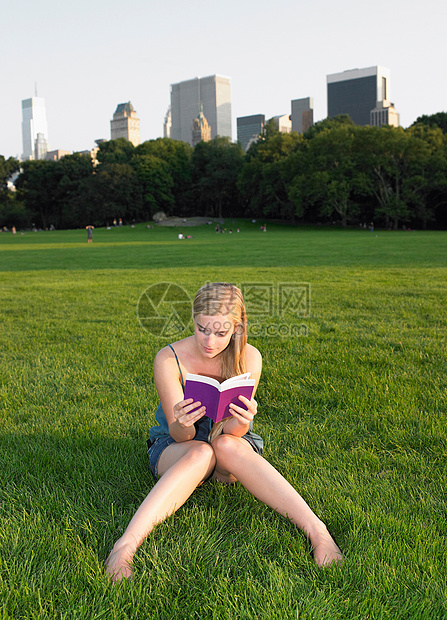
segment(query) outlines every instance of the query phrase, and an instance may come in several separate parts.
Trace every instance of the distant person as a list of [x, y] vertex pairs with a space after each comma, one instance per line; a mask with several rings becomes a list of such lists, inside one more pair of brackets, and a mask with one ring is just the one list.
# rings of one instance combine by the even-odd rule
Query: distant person
[[12, 234], [15, 235], [16, 235], [16, 230], [15, 226], [12, 226]]
[[[183, 505], [199, 485], [212, 478], [228, 485], [238, 481], [255, 497], [266, 504], [306, 533], [312, 546], [315, 563], [320, 567], [342, 562], [342, 554], [325, 526], [291, 484], [262, 456], [263, 442], [261, 437], [253, 433], [252, 427], [257, 411], [257, 403], [254, 397], [261, 373], [262, 359], [260, 352], [247, 342], [247, 321], [245, 304], [240, 289], [229, 283], [207, 283], [198, 290], [193, 303], [194, 334], [160, 349], [154, 360], [154, 379], [160, 402], [156, 414], [156, 425], [151, 428], [148, 453], [151, 470], [157, 482], [139, 507], [122, 536], [115, 544], [105, 563], [105, 571], [115, 582], [132, 576], [132, 560], [138, 548], [156, 525], [162, 522]], [[238, 396], [238, 404], [230, 403], [230, 416], [215, 424], [205, 414], [205, 407], [198, 401], [184, 398], [185, 376], [189, 373], [212, 377], [221, 381], [248, 371], [255, 383], [252, 399]], [[176, 521], [181, 536], [189, 538], [190, 534]], [[229, 547], [231, 545], [231, 531], [227, 531]]]
[[92, 234], [94, 227], [95, 226], [89, 225], [85, 227], [87, 228], [86, 229], [88, 234], [88, 243], [92, 243]]
[[374, 231], [374, 224], [372, 221], [370, 224], [370, 232], [373, 233]]

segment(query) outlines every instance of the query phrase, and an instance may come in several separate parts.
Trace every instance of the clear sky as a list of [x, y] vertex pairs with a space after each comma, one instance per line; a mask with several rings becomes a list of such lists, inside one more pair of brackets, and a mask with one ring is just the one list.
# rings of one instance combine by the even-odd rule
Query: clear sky
[[391, 70], [390, 98], [398, 110], [403, 127], [410, 126], [419, 115], [447, 111], [447, 4], [441, 0], [372, 1], [350, 0], [158, 0], [2, 0], [0, 10], [0, 62], [2, 66], [0, 96], [0, 155], [20, 157], [22, 152], [21, 101], [34, 96], [36, 82], [38, 96], [46, 99], [49, 149], [83, 150], [92, 148], [97, 138], [110, 139], [110, 121], [118, 104], [131, 101], [141, 121], [142, 141], [163, 136], [163, 121], [170, 102], [170, 84], [192, 78], [218, 74], [230, 77], [232, 94], [233, 138], [237, 139], [235, 117], [264, 113], [266, 118], [291, 112], [291, 100], [311, 96], [314, 101], [314, 120], [327, 117], [327, 75], [350, 69], [381, 65]]

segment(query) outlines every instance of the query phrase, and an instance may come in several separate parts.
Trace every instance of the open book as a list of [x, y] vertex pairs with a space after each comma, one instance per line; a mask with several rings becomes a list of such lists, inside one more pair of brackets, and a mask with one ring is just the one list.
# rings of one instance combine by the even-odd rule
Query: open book
[[210, 418], [216, 423], [230, 416], [229, 404], [233, 403], [242, 408], [247, 409], [238, 396], [242, 395], [249, 399], [251, 399], [255, 383], [250, 377], [250, 373], [245, 373], [228, 379], [221, 383], [214, 379], [209, 377], [188, 373], [186, 377], [184, 396], [185, 399], [192, 398], [196, 401], [200, 401], [202, 406], [206, 406], [206, 411], [205, 415]]

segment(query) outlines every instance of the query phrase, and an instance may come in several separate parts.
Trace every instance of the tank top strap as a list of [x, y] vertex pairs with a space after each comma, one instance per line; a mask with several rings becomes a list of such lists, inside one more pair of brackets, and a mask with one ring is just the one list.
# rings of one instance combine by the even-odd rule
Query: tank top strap
[[179, 361], [178, 357], [174, 349], [171, 344], [167, 345], [170, 347], [174, 354], [179, 370], [181, 379], [181, 383], [184, 390], [184, 383], [183, 376]]

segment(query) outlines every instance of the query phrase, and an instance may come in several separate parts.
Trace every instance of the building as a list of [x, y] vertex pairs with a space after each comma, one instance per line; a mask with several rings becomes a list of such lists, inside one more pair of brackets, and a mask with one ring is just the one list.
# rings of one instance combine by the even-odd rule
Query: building
[[383, 125], [389, 125], [397, 127], [400, 125], [399, 113], [395, 110], [394, 105], [387, 100], [383, 100], [385, 101], [378, 102], [375, 108], [371, 111], [370, 118], [370, 126], [376, 126], [380, 127]]
[[129, 102], [118, 105], [111, 122], [111, 139], [124, 138], [131, 142], [134, 146], [138, 146], [141, 142], [140, 127], [140, 121], [130, 101]]
[[231, 107], [231, 91], [229, 78], [217, 75], [201, 78], [197, 78], [171, 85], [171, 138], [192, 144], [192, 134], [191, 129], [193, 121], [200, 114], [200, 106], [203, 105], [203, 112], [211, 128], [211, 140], [218, 136], [232, 138]]
[[57, 149], [52, 151], [47, 151], [45, 158], [46, 160], [53, 161], [59, 161], [63, 157], [71, 154], [71, 152], [66, 150]]
[[166, 114], [163, 127], [163, 137], [166, 138], [170, 138], [171, 136], [172, 119], [171, 114], [171, 106], [169, 106], [169, 107]]
[[[31, 160], [36, 158], [36, 141], [38, 138], [38, 134], [42, 134], [39, 140], [39, 148], [45, 140], [46, 148], [45, 154], [48, 149], [47, 138], [48, 140], [48, 131], [45, 104], [45, 99], [37, 96], [22, 101], [22, 137], [23, 147], [22, 160]], [[40, 147], [38, 152], [41, 152]]]
[[48, 144], [44, 134], [39, 132], [36, 137], [34, 151], [34, 160], [40, 160], [45, 159], [48, 151]]
[[203, 105], [201, 105], [199, 114], [197, 118], [193, 120], [192, 133], [192, 147], [196, 146], [199, 142], [203, 141], [207, 142], [211, 140], [211, 129], [209, 124], [203, 112]]
[[265, 126], [265, 115], [260, 114], [237, 118], [237, 139], [245, 152], [248, 150], [252, 143], [256, 142], [261, 134], [263, 133]]
[[285, 114], [287, 115], [274, 116], [272, 120], [274, 121], [275, 125], [279, 132], [284, 133], [291, 133], [292, 129], [292, 123], [290, 115]]
[[292, 130], [300, 134], [304, 133], [313, 126], [313, 98], [308, 97], [291, 101], [291, 112]]
[[369, 125], [371, 121], [371, 111], [375, 109], [378, 103], [389, 100], [390, 80], [390, 71], [380, 65], [367, 68], [350, 70], [327, 76], [328, 114], [330, 118], [345, 114], [349, 115], [353, 122], [358, 125]]

